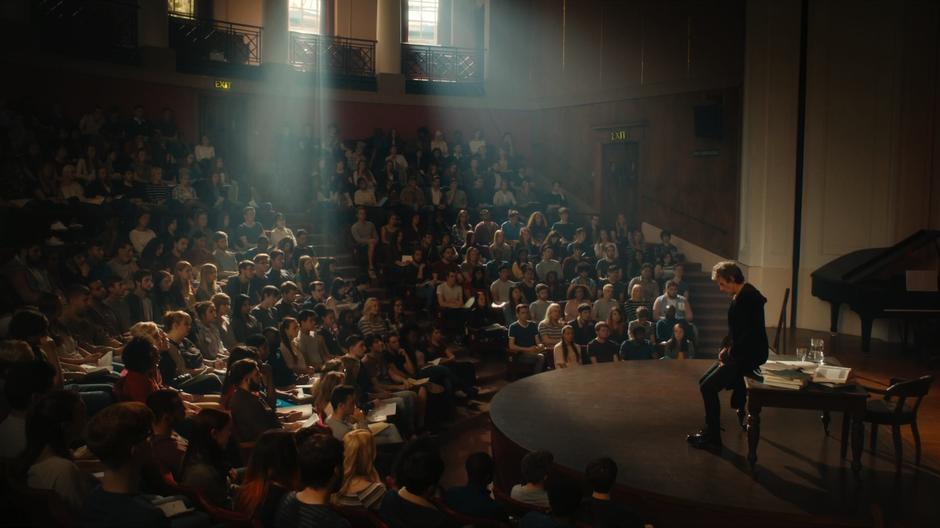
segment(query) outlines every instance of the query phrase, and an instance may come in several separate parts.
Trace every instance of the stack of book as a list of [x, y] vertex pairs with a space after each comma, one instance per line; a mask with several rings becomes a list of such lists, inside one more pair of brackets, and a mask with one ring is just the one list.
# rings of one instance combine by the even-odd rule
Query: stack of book
[[763, 384], [776, 388], [796, 390], [802, 389], [809, 383], [812, 378], [813, 369], [807, 372], [807, 368], [793, 362], [775, 362], [771, 361], [762, 366]]

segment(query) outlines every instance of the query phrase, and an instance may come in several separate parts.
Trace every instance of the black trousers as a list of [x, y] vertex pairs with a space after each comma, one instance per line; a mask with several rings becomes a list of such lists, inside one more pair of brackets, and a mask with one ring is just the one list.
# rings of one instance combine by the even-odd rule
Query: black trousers
[[744, 374], [746, 367], [733, 363], [724, 363], [717, 362], [699, 379], [699, 385], [705, 407], [706, 427], [711, 431], [720, 432], [720, 407], [719, 392], [726, 389], [732, 389], [731, 407], [743, 410], [746, 402], [746, 388], [744, 382]]

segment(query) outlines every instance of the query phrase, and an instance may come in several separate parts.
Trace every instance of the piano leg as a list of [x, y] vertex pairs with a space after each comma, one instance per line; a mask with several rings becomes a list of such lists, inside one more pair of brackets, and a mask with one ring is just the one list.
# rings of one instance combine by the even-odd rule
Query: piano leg
[[830, 318], [831, 316], [830, 330], [832, 334], [838, 333], [839, 314], [840, 312], [841, 303], [835, 302], [830, 302]]
[[861, 321], [862, 345], [862, 350], [866, 355], [870, 354], [871, 339], [873, 322], [873, 318], [864, 316], [860, 316]]

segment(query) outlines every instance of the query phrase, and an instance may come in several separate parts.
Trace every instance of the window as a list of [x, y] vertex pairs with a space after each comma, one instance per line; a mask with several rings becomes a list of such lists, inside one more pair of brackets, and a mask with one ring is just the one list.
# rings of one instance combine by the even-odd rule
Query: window
[[290, 0], [289, 7], [289, 31], [312, 34], [320, 34], [320, 28], [321, 0]]
[[168, 9], [169, 13], [179, 16], [193, 17], [195, 14], [195, 0], [168, 0]]
[[407, 41], [410, 43], [436, 45], [438, 44], [438, 24], [439, 0], [408, 0], [407, 5], [407, 18], [408, 30]]

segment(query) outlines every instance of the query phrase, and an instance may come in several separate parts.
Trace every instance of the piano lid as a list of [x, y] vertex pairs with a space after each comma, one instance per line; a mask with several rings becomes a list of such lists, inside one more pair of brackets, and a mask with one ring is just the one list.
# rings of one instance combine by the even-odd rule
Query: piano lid
[[897, 275], [908, 269], [936, 269], [940, 252], [940, 230], [930, 230], [922, 229], [891, 247], [880, 250], [857, 266], [851, 269], [842, 276], [842, 280], [852, 283], [883, 277], [885, 275]]

